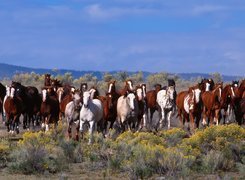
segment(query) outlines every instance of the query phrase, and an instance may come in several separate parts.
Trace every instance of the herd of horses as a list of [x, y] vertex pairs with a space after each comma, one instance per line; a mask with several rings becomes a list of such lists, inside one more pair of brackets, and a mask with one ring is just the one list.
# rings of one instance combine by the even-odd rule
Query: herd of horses
[[[188, 129], [190, 132], [199, 127], [200, 121], [203, 126], [210, 126], [214, 124], [218, 125], [223, 118], [223, 123], [228, 123], [228, 117], [233, 111], [237, 123], [241, 125], [243, 123], [245, 114], [245, 79], [240, 82], [234, 81], [230, 84], [216, 83], [211, 79], [204, 79], [199, 83], [191, 87], [185, 91], [176, 92], [175, 81], [169, 78], [167, 86], [162, 87], [160, 84], [156, 84], [154, 90], [146, 91], [146, 84], [140, 84], [134, 87], [132, 80], [125, 80], [125, 86], [121, 89], [117, 90], [115, 81], [108, 82], [108, 89], [104, 96], [101, 96], [98, 90], [94, 87], [88, 88], [87, 83], [82, 83], [78, 90], [74, 86], [67, 84], [63, 85], [56, 79], [52, 79], [50, 74], [45, 74], [45, 81], [40, 93], [36, 87], [32, 86], [25, 86], [18, 82], [14, 82], [9, 86], [5, 86], [0, 83], [0, 109], [2, 113], [3, 121], [7, 127], [7, 131], [11, 133], [19, 133], [20, 116], [23, 115], [23, 129], [30, 129], [31, 124], [33, 128], [40, 125], [43, 130], [48, 131], [51, 122], [56, 126], [64, 117], [68, 127], [68, 136], [72, 139], [72, 127], [75, 126], [75, 139], [79, 140], [79, 133], [83, 135], [86, 123], [88, 125], [88, 129], [90, 136], [89, 143], [92, 142], [93, 133], [95, 129], [107, 136], [109, 129], [116, 128], [122, 132], [127, 130], [138, 131], [144, 128], [158, 130], [164, 127], [170, 128], [173, 115], [176, 110], [181, 123], [183, 127], [188, 121]], [[153, 113], [158, 110], [159, 118], [156, 124], [153, 123]]]

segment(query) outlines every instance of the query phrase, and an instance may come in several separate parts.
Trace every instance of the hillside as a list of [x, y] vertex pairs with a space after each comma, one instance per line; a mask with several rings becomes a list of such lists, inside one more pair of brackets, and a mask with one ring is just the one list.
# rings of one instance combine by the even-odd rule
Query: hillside
[[[53, 75], [61, 74], [62, 75], [68, 72], [72, 73], [72, 74], [74, 78], [78, 78], [86, 74], [91, 74], [101, 80], [105, 72], [99, 71], [81, 71], [64, 69], [54, 70], [50, 69], [34, 68], [25, 67], [13, 65], [2, 63], [0, 63], [0, 79], [2, 79], [6, 77], [10, 78], [14, 75], [18, 73], [29, 73], [34, 72], [38, 74], [42, 74], [49, 73]], [[201, 73], [179, 73], [175, 75], [177, 75], [181, 78], [186, 80], [190, 80], [194, 79], [198, 77], [207, 78], [209, 77], [209, 74]], [[228, 81], [240, 79], [243, 77], [237, 76], [232, 76], [222, 75], [223, 81]], [[149, 72], [143, 71], [144, 77], [146, 77], [151, 74], [154, 74]], [[120, 71], [111, 71], [108, 73], [113, 74], [118, 72]], [[138, 72], [128, 72], [129, 75], [137, 73]]]

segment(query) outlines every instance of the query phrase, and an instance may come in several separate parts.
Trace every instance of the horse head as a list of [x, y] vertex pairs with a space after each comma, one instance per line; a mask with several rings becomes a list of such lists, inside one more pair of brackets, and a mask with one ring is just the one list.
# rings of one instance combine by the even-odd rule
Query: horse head
[[167, 89], [167, 94], [171, 100], [174, 100], [175, 88], [174, 86], [168, 86]]
[[146, 95], [146, 85], [147, 84], [143, 83], [139, 85], [141, 86], [143, 92], [143, 96], [145, 99]]
[[88, 87], [87, 83], [81, 83], [80, 87], [80, 91], [83, 92], [87, 91]]
[[131, 93], [128, 93], [127, 97], [127, 101], [129, 106], [132, 111], [136, 110], [135, 109], [135, 101], [136, 97], [134, 93], [130, 92]]
[[61, 102], [63, 93], [64, 93], [64, 88], [63, 87], [59, 87], [56, 92], [58, 97], [59, 103]]
[[49, 74], [45, 74], [45, 78], [44, 76], [45, 79], [44, 86], [51, 86], [51, 75]]
[[111, 80], [108, 84], [108, 93], [116, 92], [115, 91], [115, 82], [116, 82], [114, 79], [112, 82]]
[[89, 102], [92, 98], [92, 95], [90, 94], [94, 93], [90, 90], [91, 91], [85, 91], [83, 94], [83, 104], [85, 108], [87, 108], [89, 104]]
[[133, 81], [129, 79], [130, 80], [126, 80], [125, 83], [125, 88], [126, 86], [128, 90], [133, 91], [134, 87], [133, 89]]
[[142, 101], [144, 97], [143, 92], [143, 90], [141, 86], [136, 86], [136, 91], [137, 99], [140, 101]]
[[195, 102], [198, 103], [199, 103], [202, 90], [201, 92], [201, 89], [200, 84], [195, 85], [197, 86], [190, 87], [189, 91], [192, 91], [193, 95], [194, 99], [195, 97]]

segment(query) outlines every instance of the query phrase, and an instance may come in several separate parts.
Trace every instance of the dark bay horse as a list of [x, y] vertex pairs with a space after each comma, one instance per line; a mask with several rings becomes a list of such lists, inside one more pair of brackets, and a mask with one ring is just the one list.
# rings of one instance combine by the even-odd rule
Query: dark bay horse
[[227, 123], [229, 123], [229, 121], [227, 117], [228, 116], [229, 118], [229, 114], [230, 116], [232, 110], [234, 107], [233, 100], [236, 96], [233, 85], [229, 84], [228, 84], [222, 89], [221, 98], [221, 103], [220, 101], [221, 109], [225, 110], [224, 111], [223, 118], [224, 124]]
[[45, 128], [45, 131], [48, 131], [49, 129], [49, 125], [52, 121], [55, 125], [55, 127], [58, 123], [59, 115], [59, 102], [56, 96], [53, 92], [53, 89], [50, 90], [46, 88], [43, 88], [42, 91], [42, 101], [40, 110], [40, 114], [42, 119], [42, 128]]
[[17, 96], [16, 95], [15, 91], [16, 91], [14, 87], [7, 87], [7, 92], [5, 93], [9, 95], [5, 98], [4, 107], [6, 115], [6, 122], [5, 124], [7, 127], [8, 132], [13, 133], [14, 133], [15, 130], [18, 135], [19, 131], [19, 120], [20, 116], [23, 111], [23, 102], [21, 98]]
[[211, 91], [207, 91], [202, 94], [203, 110], [202, 117], [203, 115], [203, 120], [202, 124], [204, 125], [208, 124], [206, 122], [206, 118], [208, 118], [208, 123], [209, 125], [213, 125], [213, 121], [218, 125], [220, 117], [220, 111], [221, 107], [220, 102], [221, 102], [221, 98], [223, 83], [219, 83], [218, 85], [217, 83], [215, 89]]

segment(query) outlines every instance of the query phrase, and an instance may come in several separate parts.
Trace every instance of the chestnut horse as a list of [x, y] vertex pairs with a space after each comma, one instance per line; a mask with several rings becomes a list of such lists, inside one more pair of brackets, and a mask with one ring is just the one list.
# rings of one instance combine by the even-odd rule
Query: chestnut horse
[[152, 121], [154, 112], [157, 110], [158, 110], [156, 99], [157, 99], [157, 94], [160, 90], [161, 89], [161, 85], [160, 84], [156, 84], [154, 87], [156, 88], [153, 90], [149, 90], [151, 91], [146, 92], [146, 99], [147, 111], [147, 115], [149, 110], [150, 110], [150, 119], [149, 117], [148, 115], [149, 122], [148, 122], [150, 126], [152, 125]]
[[200, 99], [201, 93], [201, 84], [197, 84], [197, 85], [190, 87], [188, 91], [183, 91], [179, 93], [178, 94], [176, 98], [176, 103], [178, 110], [178, 115], [182, 124], [183, 127], [185, 123], [187, 121], [191, 123], [191, 128], [189, 124], [188, 125], [188, 129], [194, 130], [194, 129], [199, 127], [199, 122], [201, 118], [201, 103]]
[[206, 122], [206, 118], [208, 118], [208, 123], [210, 125], [212, 125], [214, 120], [217, 126], [219, 122], [219, 121], [221, 105], [220, 102], [221, 102], [221, 98], [223, 83], [219, 83], [218, 85], [217, 83], [215, 89], [211, 91], [207, 91], [203, 93], [201, 97], [202, 97], [203, 107], [203, 111], [202, 116], [203, 114], [203, 120], [202, 124], [205, 125], [207, 124]]

